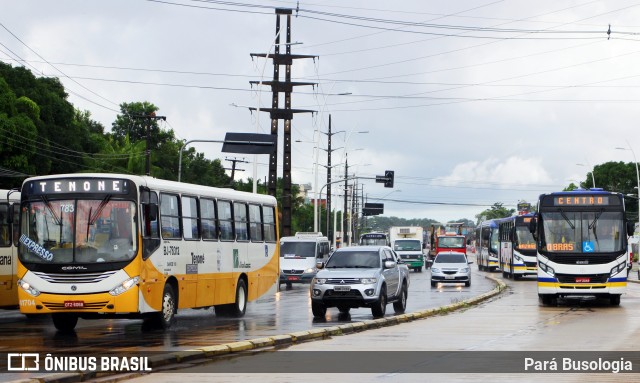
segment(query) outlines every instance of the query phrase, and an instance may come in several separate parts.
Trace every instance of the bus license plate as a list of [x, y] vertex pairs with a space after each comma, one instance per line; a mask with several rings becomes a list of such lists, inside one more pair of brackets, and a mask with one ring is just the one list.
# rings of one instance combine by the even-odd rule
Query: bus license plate
[[64, 307], [67, 308], [83, 308], [84, 306], [84, 301], [65, 301], [64, 303]]
[[289, 276], [288, 275], [287, 280], [293, 281], [296, 281], [300, 279], [298, 276]]
[[337, 291], [344, 292], [352, 290], [350, 286], [334, 286], [334, 291]]
[[590, 281], [590, 277], [576, 277], [575, 281], [577, 282], [575, 283], [589, 283]]

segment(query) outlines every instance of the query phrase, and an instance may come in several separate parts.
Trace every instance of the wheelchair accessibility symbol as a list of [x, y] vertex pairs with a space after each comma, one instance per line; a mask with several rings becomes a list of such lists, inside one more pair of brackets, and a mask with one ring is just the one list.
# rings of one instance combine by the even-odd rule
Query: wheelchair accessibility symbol
[[583, 241], [583, 252], [594, 252], [594, 247], [593, 242], [589, 241], [585, 241], [584, 243]]

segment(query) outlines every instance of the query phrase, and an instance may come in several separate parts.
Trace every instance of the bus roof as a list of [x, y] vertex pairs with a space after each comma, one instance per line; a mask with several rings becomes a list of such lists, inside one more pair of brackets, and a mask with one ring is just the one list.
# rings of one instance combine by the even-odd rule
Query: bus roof
[[42, 180], [67, 180], [90, 179], [126, 179], [131, 181], [138, 186], [145, 186], [155, 190], [198, 196], [210, 196], [214, 195], [218, 198], [231, 200], [240, 199], [244, 201], [272, 205], [276, 205], [276, 199], [272, 196], [239, 191], [227, 188], [222, 188], [165, 180], [147, 176], [130, 175], [115, 173], [73, 173], [71, 174], [61, 174], [31, 177], [26, 179], [23, 183], [23, 187], [30, 182]]

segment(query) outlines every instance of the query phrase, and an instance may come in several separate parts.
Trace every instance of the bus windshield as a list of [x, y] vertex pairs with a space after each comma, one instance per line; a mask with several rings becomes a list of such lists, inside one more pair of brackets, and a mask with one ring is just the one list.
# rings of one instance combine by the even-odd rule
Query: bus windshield
[[516, 226], [516, 232], [517, 248], [527, 250], [536, 250], [536, 244], [532, 234], [528, 227], [522, 226]]
[[543, 226], [543, 251], [565, 253], [585, 253], [618, 252], [624, 248], [624, 220], [622, 212], [607, 212], [601, 211], [579, 212], [566, 212], [561, 210], [557, 212], [547, 212], [541, 214]]
[[367, 245], [378, 246], [386, 246], [387, 242], [386, 237], [376, 236], [377, 237], [362, 236], [360, 241], [360, 245], [369, 246]]
[[29, 202], [22, 206], [22, 225], [19, 256], [22, 262], [29, 263], [78, 264], [130, 261], [135, 256], [137, 248], [137, 235], [135, 213], [135, 203], [130, 201], [112, 201], [109, 196], [101, 200], [92, 200], [74, 199], [50, 201], [46, 199]]

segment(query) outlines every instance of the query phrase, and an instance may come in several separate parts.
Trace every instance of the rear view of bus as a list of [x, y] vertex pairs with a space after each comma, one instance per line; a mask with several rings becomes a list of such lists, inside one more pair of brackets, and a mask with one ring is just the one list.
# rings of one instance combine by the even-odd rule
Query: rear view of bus
[[17, 253], [19, 205], [20, 199], [20, 193], [15, 190], [0, 190], [0, 308], [7, 309], [14, 309], [18, 307], [18, 296], [16, 282]]
[[625, 290], [627, 282], [627, 261], [626, 256], [627, 236], [634, 231], [632, 223], [626, 223], [624, 202], [621, 194], [608, 192], [597, 189], [562, 192], [541, 195], [539, 199], [537, 220], [530, 226], [536, 238], [538, 255], [538, 292], [541, 303], [545, 305], [553, 305], [557, 303], [557, 298], [581, 299], [609, 298], [611, 305], [619, 305], [621, 295]]

